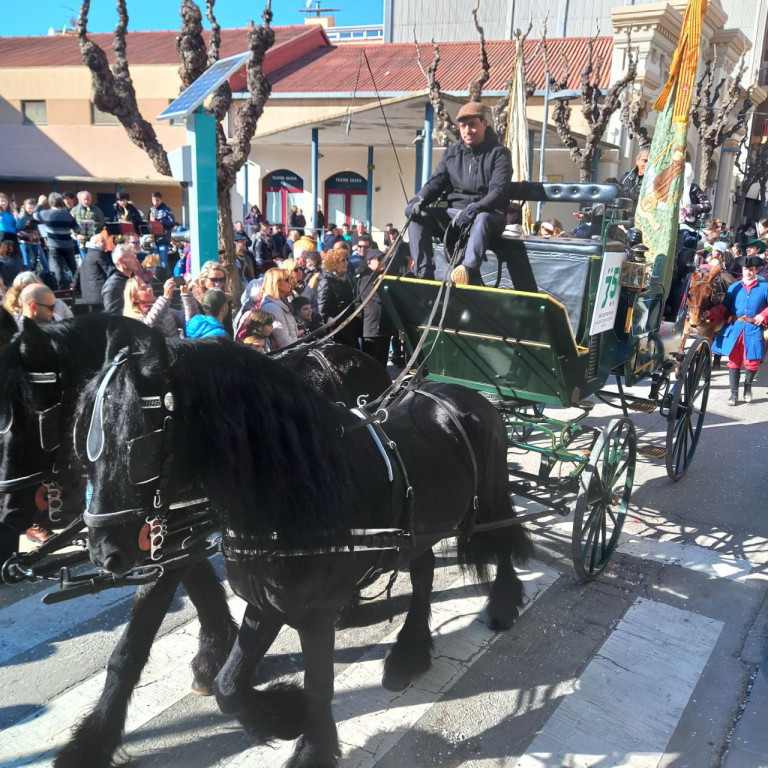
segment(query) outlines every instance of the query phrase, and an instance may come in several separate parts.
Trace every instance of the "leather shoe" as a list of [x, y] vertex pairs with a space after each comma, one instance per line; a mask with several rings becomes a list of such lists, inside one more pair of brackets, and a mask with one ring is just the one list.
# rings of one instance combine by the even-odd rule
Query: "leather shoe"
[[54, 535], [52, 531], [37, 524], [35, 524], [26, 530], [25, 534], [28, 539], [36, 543], [42, 544]]

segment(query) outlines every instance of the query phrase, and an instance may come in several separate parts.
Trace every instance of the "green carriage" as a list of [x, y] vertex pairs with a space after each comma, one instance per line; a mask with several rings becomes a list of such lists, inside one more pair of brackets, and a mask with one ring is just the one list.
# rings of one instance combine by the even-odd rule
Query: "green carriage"
[[[655, 452], [666, 457], [667, 473], [675, 481], [687, 472], [697, 446], [706, 409], [710, 376], [710, 352], [706, 341], [696, 340], [682, 361], [666, 351], [661, 333], [664, 304], [663, 256], [653, 264], [634, 261], [618, 230], [627, 226], [626, 205], [614, 184], [526, 184], [521, 199], [600, 203], [606, 207], [598, 239], [502, 237], [488, 255], [499, 286], [506, 266], [514, 287], [451, 286], [438, 281], [386, 278], [381, 289], [385, 306], [403, 333], [409, 350], [420, 345], [430, 380], [456, 383], [481, 391], [495, 402], [507, 423], [510, 445], [539, 455], [538, 471], [528, 471], [510, 464], [510, 492], [545, 505], [545, 511], [521, 515], [522, 520], [549, 515], [551, 509], [566, 516], [574, 506], [572, 546], [575, 569], [583, 578], [592, 578], [603, 570], [616, 547], [630, 499], [638, 444], [629, 411], [653, 412], [658, 409], [667, 422], [666, 447]], [[588, 424], [586, 418], [597, 399], [621, 409], [622, 415], [602, 430]], [[646, 397], [630, 396], [623, 390], [649, 378], [651, 384]], [[559, 419], [551, 415], [551, 406], [577, 409], [575, 418]], [[609, 378], [615, 379], [615, 389], [605, 389]]]

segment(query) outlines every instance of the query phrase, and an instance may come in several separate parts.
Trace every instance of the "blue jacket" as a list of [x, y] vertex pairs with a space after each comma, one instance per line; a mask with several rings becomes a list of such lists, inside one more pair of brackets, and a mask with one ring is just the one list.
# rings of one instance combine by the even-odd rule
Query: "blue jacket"
[[219, 336], [228, 336], [224, 327], [216, 318], [200, 314], [192, 316], [186, 326], [186, 334], [188, 338], [205, 338]]
[[742, 316], [753, 318], [768, 307], [768, 282], [762, 277], [758, 277], [758, 282], [747, 292], [743, 282], [739, 281], [730, 286], [723, 300], [723, 304], [730, 315], [735, 315], [737, 319], [734, 323], [726, 323], [718, 334], [713, 345], [713, 353], [720, 355], [729, 355], [740, 336], [744, 334], [745, 359], [754, 360], [762, 360], [764, 348], [763, 333], [763, 327], [738, 320]]

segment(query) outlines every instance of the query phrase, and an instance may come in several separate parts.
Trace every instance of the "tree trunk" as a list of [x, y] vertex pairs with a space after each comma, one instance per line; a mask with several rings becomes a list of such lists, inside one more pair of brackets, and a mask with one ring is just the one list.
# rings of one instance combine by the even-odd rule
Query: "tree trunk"
[[218, 197], [217, 204], [219, 247], [219, 260], [224, 268], [227, 275], [228, 290], [239, 309], [239, 299], [242, 292], [239, 275], [235, 261], [234, 233], [230, 194], [231, 186], [223, 187], [217, 183], [217, 193]]

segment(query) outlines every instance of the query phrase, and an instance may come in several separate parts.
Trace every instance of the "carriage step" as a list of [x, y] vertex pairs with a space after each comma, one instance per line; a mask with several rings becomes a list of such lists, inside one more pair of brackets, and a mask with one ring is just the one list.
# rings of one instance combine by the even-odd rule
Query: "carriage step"
[[641, 455], [649, 458], [662, 459], [666, 457], [667, 451], [666, 447], [651, 445], [647, 445], [643, 446], [638, 446], [637, 452]]
[[654, 400], [638, 399], [627, 399], [626, 402], [627, 408], [633, 411], [648, 413], [652, 413], [657, 409], [657, 404]]

